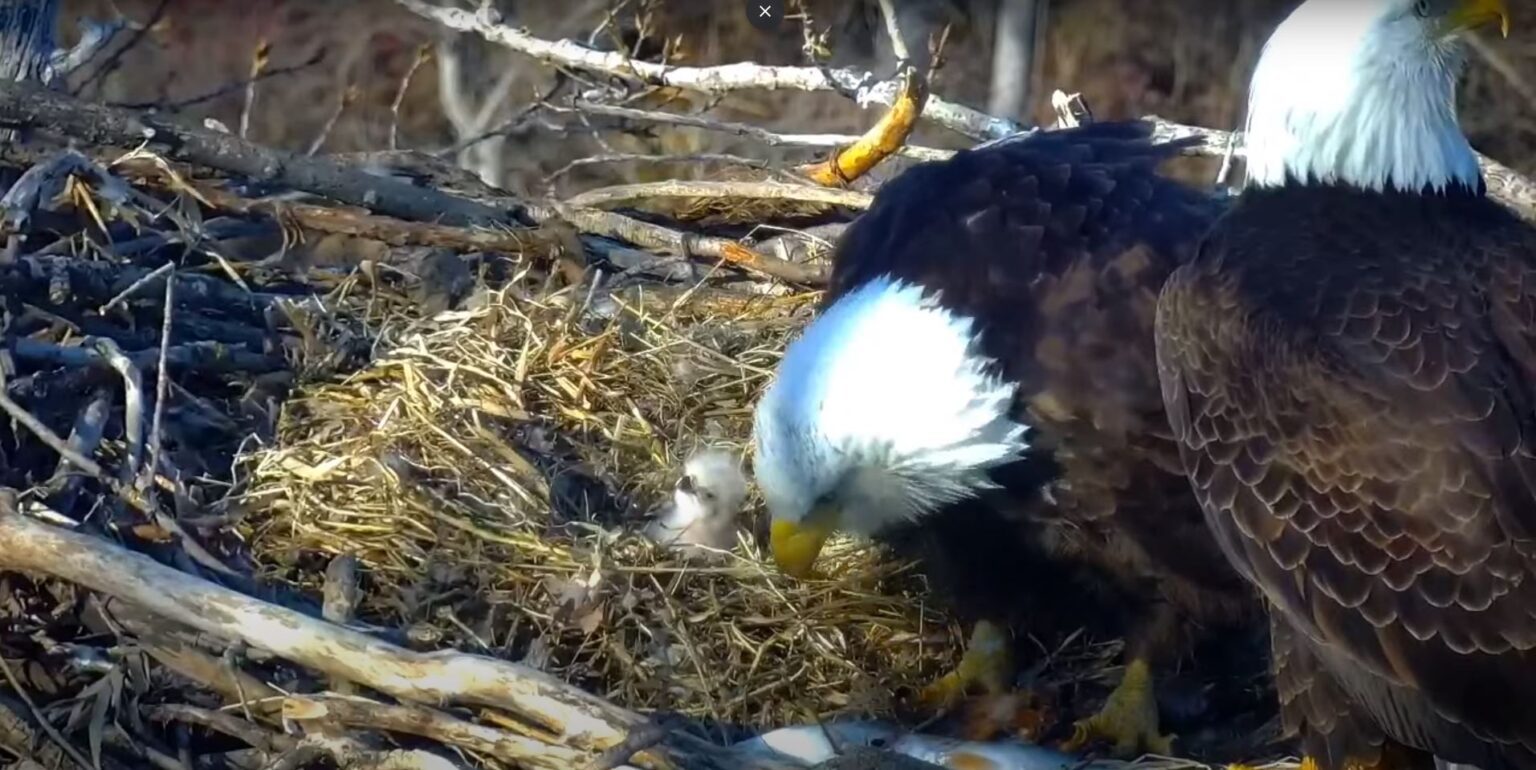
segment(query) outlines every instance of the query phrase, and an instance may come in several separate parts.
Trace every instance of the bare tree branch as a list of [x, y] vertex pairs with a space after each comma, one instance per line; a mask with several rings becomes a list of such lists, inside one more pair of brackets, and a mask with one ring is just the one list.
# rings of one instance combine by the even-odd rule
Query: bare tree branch
[[862, 209], [868, 208], [874, 199], [870, 193], [801, 184], [790, 184], [768, 181], [665, 180], [665, 181], [616, 185], [584, 192], [565, 200], [566, 205], [581, 207], [609, 206], [660, 197], [705, 197], [789, 200], [819, 203]]
[[[769, 146], [787, 146], [821, 148], [833, 148], [851, 145], [859, 141], [860, 137], [852, 134], [782, 134], [748, 124], [714, 120], [700, 116], [684, 115], [588, 102], [577, 102], [574, 108], [585, 113], [653, 123], [690, 127], [748, 137]], [[904, 145], [896, 150], [896, 154], [919, 160], [941, 160], [952, 156], [954, 151]], [[561, 113], [566, 109], [551, 106], [546, 108]]]
[[[550, 63], [639, 81], [650, 85], [667, 86], [709, 93], [764, 89], [781, 90], [852, 92], [861, 107], [889, 106], [900, 97], [900, 83], [895, 79], [877, 82], [871, 74], [863, 70], [763, 65], [748, 62], [709, 67], [680, 67], [635, 60], [620, 53], [599, 51], [572, 40], [549, 41], [492, 21], [465, 9], [436, 6], [422, 0], [395, 0], [409, 10], [454, 30], [477, 33], [490, 41]], [[1023, 127], [1014, 121], [1004, 120], [946, 100], [930, 98], [922, 117], [977, 140], [993, 139], [1022, 131]]]

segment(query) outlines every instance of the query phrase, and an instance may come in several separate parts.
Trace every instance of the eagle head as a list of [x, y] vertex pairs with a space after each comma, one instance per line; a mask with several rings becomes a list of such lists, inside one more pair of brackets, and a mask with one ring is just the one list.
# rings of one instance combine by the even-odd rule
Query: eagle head
[[1246, 140], [1248, 185], [1271, 187], [1292, 183], [1344, 184], [1373, 191], [1440, 192], [1455, 183], [1478, 190], [1481, 180], [1476, 156], [1458, 125], [1455, 104], [1456, 82], [1463, 64], [1464, 32], [1494, 22], [1507, 34], [1509, 22], [1506, 0], [1306, 0], [1273, 33], [1262, 53], [1250, 85]]
[[771, 516], [771, 548], [776, 562], [790, 575], [806, 576], [827, 537], [837, 530], [867, 536], [970, 496], [990, 485], [986, 469], [1013, 458], [1025, 447], [1023, 426], [1009, 418], [1016, 386], [997, 375], [995, 362], [979, 352], [974, 320], [946, 309], [937, 296], [916, 285], [883, 276], [859, 286], [834, 302], [787, 348], [775, 378], [758, 403], [755, 415], [755, 476]]

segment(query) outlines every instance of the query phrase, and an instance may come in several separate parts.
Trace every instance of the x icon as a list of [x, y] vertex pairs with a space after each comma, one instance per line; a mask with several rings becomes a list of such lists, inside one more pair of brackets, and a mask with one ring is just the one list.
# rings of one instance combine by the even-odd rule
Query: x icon
[[[742, 7], [749, 22], [756, 28], [762, 31], [769, 32], [776, 30], [783, 20], [785, 4], [783, 0], [745, 0]], [[1, 5], [6, 0], [0, 0]]]

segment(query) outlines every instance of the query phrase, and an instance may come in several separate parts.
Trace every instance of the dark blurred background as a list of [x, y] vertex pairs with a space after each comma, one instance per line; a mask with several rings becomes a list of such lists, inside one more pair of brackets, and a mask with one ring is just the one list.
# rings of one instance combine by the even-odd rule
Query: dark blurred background
[[[505, 134], [453, 155], [489, 181], [516, 191], [541, 190], [546, 176], [576, 157], [600, 153], [690, 153], [728, 151], [748, 141], [689, 129], [598, 133], [578, 115], [531, 108], [556, 85], [554, 69], [468, 35], [445, 32], [389, 0], [64, 0], [62, 42], [73, 42], [73, 20], [125, 17], [151, 25], [141, 34], [121, 33], [113, 48], [129, 46], [105, 75], [95, 75], [104, 56], [71, 78], [88, 98], [128, 104], [161, 104], [199, 118], [212, 117], [239, 132], [253, 56], [264, 41], [271, 46], [266, 76], [256, 83], [246, 131], [256, 141], [302, 150], [322, 140], [324, 153], [388, 148], [396, 92], [421, 51], [431, 52], [408, 84], [398, 115], [398, 147], [442, 151], [491, 128], [506, 127]], [[1149, 114], [1219, 128], [1238, 126], [1246, 81], [1262, 40], [1296, 0], [896, 0], [907, 39], [919, 42], [948, 29], [934, 92], [956, 101], [1035, 121], [1049, 120], [1052, 89], [1082, 93], [1099, 119]], [[493, 3], [507, 22], [544, 38], [571, 38], [681, 64], [706, 65], [746, 60], [776, 64], [806, 64], [806, 30], [823, 37], [832, 65], [856, 65], [886, 78], [895, 64], [877, 0], [788, 0], [791, 18], [773, 35], [749, 26], [741, 0], [501, 0]], [[1465, 125], [1478, 149], [1527, 172], [1536, 169], [1536, 17], [1518, 6], [1511, 39], [1476, 38], [1462, 100]], [[835, 93], [743, 92], [716, 99], [664, 91], [640, 106], [741, 121], [790, 132], [857, 132], [876, 118]], [[620, 165], [583, 168], [589, 182], [700, 172], [696, 168], [639, 168]], [[566, 78], [549, 100], [556, 105], [602, 82], [578, 73]], [[964, 139], [926, 127], [916, 141], [937, 146], [963, 147]], [[580, 184], [583, 176], [573, 173], [562, 184]]]

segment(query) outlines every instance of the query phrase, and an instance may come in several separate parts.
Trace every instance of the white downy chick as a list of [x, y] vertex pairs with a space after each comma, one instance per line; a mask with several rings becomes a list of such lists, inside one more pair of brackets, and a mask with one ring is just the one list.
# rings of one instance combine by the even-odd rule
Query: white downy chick
[[712, 448], [696, 452], [684, 463], [684, 472], [675, 485], [672, 501], [657, 512], [644, 528], [644, 535], [662, 545], [672, 547], [702, 546], [728, 551], [735, 545], [738, 517], [747, 496], [747, 480], [737, 455], [727, 450]]

